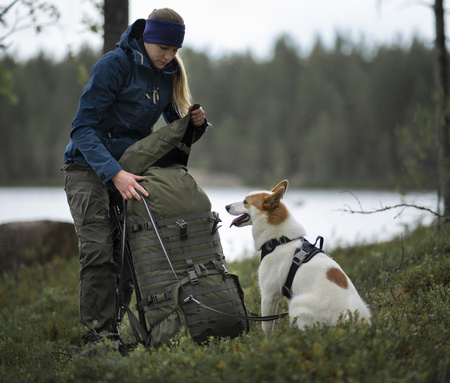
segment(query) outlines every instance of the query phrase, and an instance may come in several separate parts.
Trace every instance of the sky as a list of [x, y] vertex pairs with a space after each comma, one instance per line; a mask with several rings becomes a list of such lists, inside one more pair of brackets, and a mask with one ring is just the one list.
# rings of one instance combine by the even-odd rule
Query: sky
[[[431, 45], [434, 37], [434, 16], [431, 8], [423, 4], [431, 4], [433, 0], [232, 0], [129, 0], [130, 8], [130, 23], [139, 18], [146, 18], [154, 8], [170, 7], [181, 14], [185, 21], [186, 27], [185, 46], [202, 51], [214, 57], [219, 57], [232, 53], [243, 53], [248, 51], [258, 58], [270, 58], [276, 39], [283, 34], [288, 34], [301, 54], [308, 54], [319, 36], [326, 47], [333, 47], [337, 32], [356, 44], [363, 44], [369, 48], [384, 44], [409, 44], [414, 36]], [[87, 32], [81, 21], [86, 15], [97, 20], [102, 19], [89, 0], [47, 0], [59, 6], [62, 16], [59, 25], [49, 26], [37, 35], [30, 29], [12, 34], [6, 41], [8, 45], [8, 53], [19, 59], [25, 59], [36, 56], [41, 50], [54, 59], [63, 59], [67, 54], [69, 47], [76, 52], [84, 44], [89, 45], [96, 49], [102, 49], [102, 35]], [[20, 10], [15, 8], [14, 12], [8, 12], [7, 21], [12, 22]], [[9, 4], [13, 0], [0, 0], [0, 9]], [[0, 37], [5, 34], [5, 29], [0, 23]]]

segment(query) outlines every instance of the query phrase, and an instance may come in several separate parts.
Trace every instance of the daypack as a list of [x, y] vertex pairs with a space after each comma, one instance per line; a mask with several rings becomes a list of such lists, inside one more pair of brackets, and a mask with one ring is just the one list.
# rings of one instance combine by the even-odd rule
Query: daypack
[[143, 204], [134, 199], [128, 202], [126, 225], [126, 230], [138, 291], [137, 309], [144, 315], [149, 328], [148, 345], [157, 346], [166, 343], [184, 328], [198, 344], [211, 337], [235, 337], [249, 329], [248, 314], [244, 301], [244, 295], [237, 276], [228, 271], [218, 231], [220, 219], [217, 213], [212, 212], [209, 198], [189, 173], [186, 167], [191, 143], [195, 138], [194, 127], [189, 124], [189, 116], [161, 128], [129, 148], [119, 161], [123, 169], [134, 174], [141, 174], [146, 178], [140, 183], [150, 193]]

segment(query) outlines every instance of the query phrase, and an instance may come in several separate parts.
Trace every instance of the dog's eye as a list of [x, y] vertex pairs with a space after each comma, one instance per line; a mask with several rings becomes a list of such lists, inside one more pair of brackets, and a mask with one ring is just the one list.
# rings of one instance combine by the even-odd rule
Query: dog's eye
[[247, 200], [245, 198], [243, 202], [244, 204], [248, 204]]

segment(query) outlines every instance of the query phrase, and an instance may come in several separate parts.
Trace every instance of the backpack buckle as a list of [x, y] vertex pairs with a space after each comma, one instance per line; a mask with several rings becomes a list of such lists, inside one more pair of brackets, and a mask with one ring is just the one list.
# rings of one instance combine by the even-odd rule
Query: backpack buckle
[[214, 235], [221, 226], [219, 226], [219, 223], [223, 221], [219, 218], [219, 214], [216, 212], [212, 212], [212, 216], [210, 219], [214, 221], [213, 224], [212, 231], [211, 229], [211, 234], [213, 234]]
[[152, 295], [151, 297], [152, 303], [160, 303], [165, 301], [169, 299], [165, 292], [164, 293]]
[[191, 283], [192, 284], [196, 284], [199, 282], [197, 273], [196, 272], [192, 259], [187, 259], [186, 262], [187, 270], [187, 274]]
[[180, 228], [180, 239], [182, 240], [186, 240], [188, 236], [187, 233], [187, 231], [188, 223], [182, 219], [178, 219], [176, 222], [176, 223]]

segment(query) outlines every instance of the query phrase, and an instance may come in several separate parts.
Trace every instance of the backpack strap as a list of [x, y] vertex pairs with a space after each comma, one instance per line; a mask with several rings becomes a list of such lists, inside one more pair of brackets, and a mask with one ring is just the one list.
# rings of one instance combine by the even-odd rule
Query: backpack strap
[[129, 307], [127, 306], [126, 305], [126, 310], [128, 315], [130, 326], [132, 330], [134, 336], [137, 342], [143, 344], [144, 346], [148, 346], [149, 342], [150, 339], [149, 334], [145, 328], [140, 322]]

